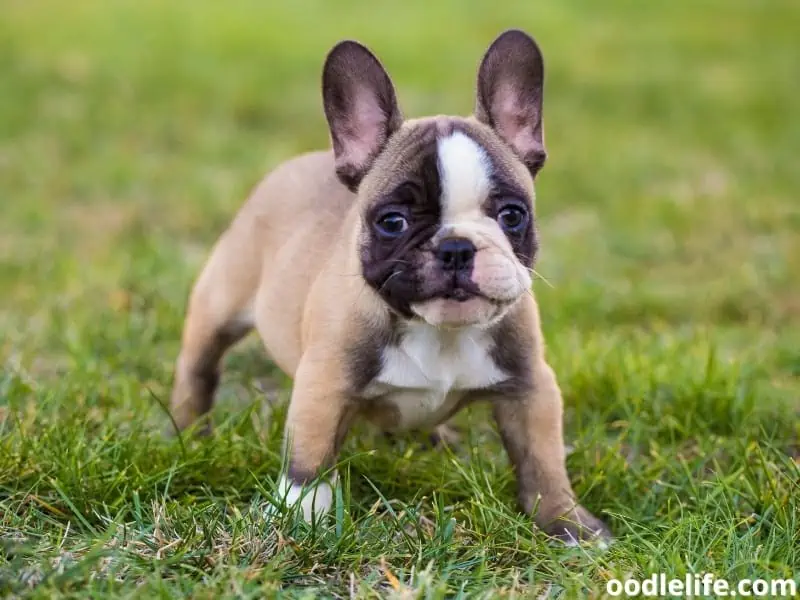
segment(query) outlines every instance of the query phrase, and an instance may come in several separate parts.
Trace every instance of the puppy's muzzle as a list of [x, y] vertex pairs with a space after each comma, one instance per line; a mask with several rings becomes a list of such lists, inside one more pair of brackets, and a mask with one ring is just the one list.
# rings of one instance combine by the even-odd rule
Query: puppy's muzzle
[[442, 296], [448, 299], [454, 299], [460, 301], [465, 301], [479, 294], [479, 290], [472, 280], [472, 273], [477, 250], [473, 242], [465, 237], [444, 238], [434, 252], [439, 268], [445, 276], [450, 278], [451, 284]]

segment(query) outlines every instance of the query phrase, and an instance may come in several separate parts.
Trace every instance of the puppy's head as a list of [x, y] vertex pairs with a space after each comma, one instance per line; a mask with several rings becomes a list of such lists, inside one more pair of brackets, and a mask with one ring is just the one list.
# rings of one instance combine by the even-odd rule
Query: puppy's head
[[545, 160], [542, 126], [543, 63], [537, 44], [524, 33], [514, 30], [503, 33], [488, 49], [479, 67], [475, 115], [469, 118], [441, 116], [403, 121], [392, 83], [378, 60], [364, 46], [350, 41], [340, 43], [328, 54], [323, 73], [324, 106], [331, 132], [338, 178], [358, 195], [361, 220], [358, 251], [364, 279], [395, 312], [407, 318], [420, 318], [436, 326], [484, 325], [498, 320], [531, 286], [530, 270], [537, 250], [533, 214], [533, 179]]

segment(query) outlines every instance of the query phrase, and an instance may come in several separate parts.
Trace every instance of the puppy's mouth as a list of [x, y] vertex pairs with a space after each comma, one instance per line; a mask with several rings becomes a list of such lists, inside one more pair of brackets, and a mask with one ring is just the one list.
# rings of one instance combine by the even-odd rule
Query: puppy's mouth
[[474, 298], [481, 298], [492, 303], [492, 300], [481, 293], [477, 285], [467, 276], [456, 274], [449, 286], [440, 293], [435, 296], [446, 300], [454, 300], [460, 302], [465, 302]]
[[412, 303], [411, 310], [419, 318], [433, 325], [440, 327], [459, 327], [475, 325], [485, 325], [493, 322], [507, 310], [509, 303], [498, 299], [492, 298], [481, 292], [476, 283], [467, 275], [454, 277], [445, 287], [440, 289], [425, 300]]
[[456, 301], [461, 302], [465, 302], [473, 298], [480, 296], [480, 294], [477, 294], [459, 287], [443, 293], [439, 297], [443, 299]]
[[457, 300], [453, 298], [440, 297], [411, 305], [411, 310], [417, 317], [430, 324], [438, 327], [455, 328], [477, 325], [486, 325], [492, 322], [504, 312], [504, 308], [481, 296], [474, 295], [463, 300]]

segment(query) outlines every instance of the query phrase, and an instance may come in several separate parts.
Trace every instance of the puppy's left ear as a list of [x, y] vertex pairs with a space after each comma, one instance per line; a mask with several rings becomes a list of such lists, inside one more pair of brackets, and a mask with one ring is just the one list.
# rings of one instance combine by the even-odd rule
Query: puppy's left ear
[[543, 165], [546, 158], [543, 136], [542, 107], [543, 99], [544, 67], [542, 54], [536, 42], [527, 34], [518, 30], [508, 30], [499, 36], [491, 45], [483, 57], [478, 73], [475, 115], [477, 119], [492, 127], [504, 141], [508, 143], [534, 176]]
[[388, 75], [376, 57], [365, 46], [350, 40], [338, 43], [329, 53], [324, 64], [322, 83], [324, 110], [330, 128], [337, 176], [351, 191], [355, 190], [392, 133], [398, 129], [403, 121], [397, 104], [395, 90]]

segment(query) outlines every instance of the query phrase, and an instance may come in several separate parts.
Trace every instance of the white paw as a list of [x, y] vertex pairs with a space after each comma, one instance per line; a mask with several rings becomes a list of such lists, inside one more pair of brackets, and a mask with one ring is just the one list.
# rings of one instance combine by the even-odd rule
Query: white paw
[[286, 507], [293, 507], [299, 503], [305, 521], [309, 523], [325, 515], [333, 505], [333, 488], [331, 484], [335, 485], [336, 479], [335, 473], [330, 482], [322, 481], [312, 485], [299, 485], [292, 482], [283, 474], [278, 485], [279, 499], [285, 502]]

